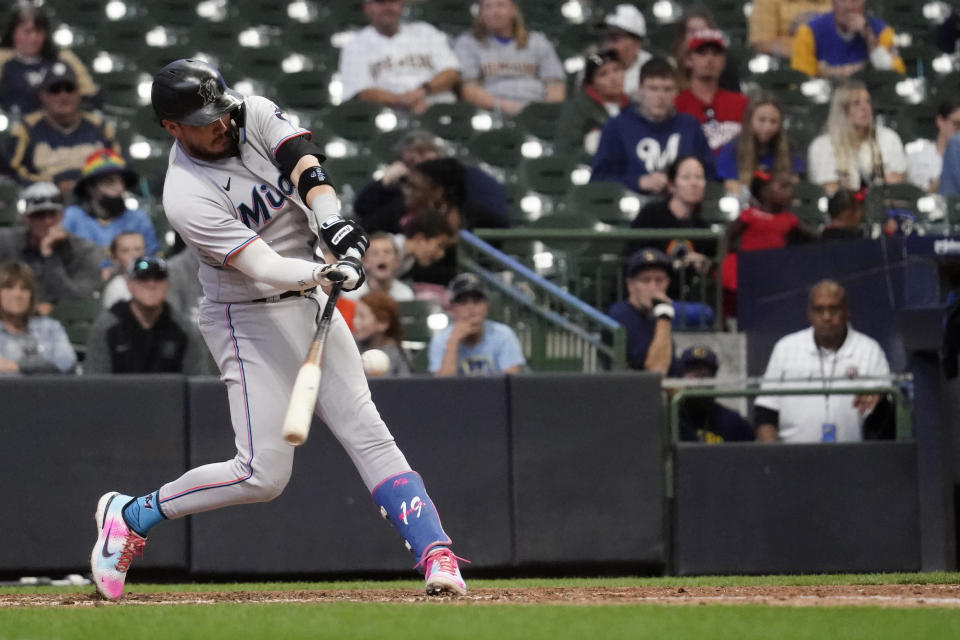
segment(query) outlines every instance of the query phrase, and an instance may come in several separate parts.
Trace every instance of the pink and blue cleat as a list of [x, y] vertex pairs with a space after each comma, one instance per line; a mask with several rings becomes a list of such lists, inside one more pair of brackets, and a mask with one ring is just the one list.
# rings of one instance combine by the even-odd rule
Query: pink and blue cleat
[[95, 516], [98, 532], [98, 538], [91, 554], [91, 568], [93, 580], [98, 593], [110, 600], [117, 600], [122, 596], [126, 574], [134, 556], [141, 556], [147, 540], [129, 528], [122, 516], [123, 507], [134, 498], [115, 492], [109, 492], [99, 499]]
[[458, 565], [458, 561], [463, 559], [456, 556], [446, 547], [441, 547], [429, 554], [425, 560], [426, 591], [427, 595], [440, 595], [447, 594], [466, 595], [466, 585], [461, 576]]

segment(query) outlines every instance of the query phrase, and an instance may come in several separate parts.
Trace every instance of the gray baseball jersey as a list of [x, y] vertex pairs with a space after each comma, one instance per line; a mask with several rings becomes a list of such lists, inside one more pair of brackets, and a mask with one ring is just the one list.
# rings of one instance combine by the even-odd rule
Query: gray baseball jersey
[[562, 65], [553, 47], [541, 32], [530, 32], [526, 46], [520, 49], [515, 39], [504, 42], [492, 37], [480, 42], [470, 33], [464, 33], [456, 41], [454, 49], [460, 62], [462, 79], [466, 82], [479, 81], [487, 91], [497, 97], [525, 103], [544, 100], [545, 96], [545, 86], [548, 81], [564, 81], [565, 75]]
[[[359, 31], [341, 52], [339, 68], [343, 89], [343, 101], [349, 100], [364, 89], [377, 88], [396, 93], [401, 93], [417, 88], [441, 72], [450, 69], [459, 69], [459, 62], [450, 47], [446, 34], [424, 22], [402, 23], [393, 38], [382, 35], [372, 26], [368, 26]], [[451, 91], [429, 95], [429, 102], [453, 102], [455, 98]]]
[[255, 281], [229, 265], [230, 257], [259, 236], [281, 256], [313, 260], [317, 241], [316, 226], [311, 210], [303, 204], [291, 181], [283, 177], [272, 159], [277, 147], [291, 138], [310, 133], [304, 129], [294, 127], [275, 104], [262, 97], [252, 96], [245, 99], [246, 121], [246, 142], [241, 144], [241, 156], [210, 162], [197, 159], [187, 154], [178, 143], [173, 146], [164, 188], [163, 205], [171, 225], [186, 243], [194, 247], [200, 259], [199, 275], [204, 294], [209, 300], [217, 302], [243, 302], [279, 294], [280, 290], [269, 284]]

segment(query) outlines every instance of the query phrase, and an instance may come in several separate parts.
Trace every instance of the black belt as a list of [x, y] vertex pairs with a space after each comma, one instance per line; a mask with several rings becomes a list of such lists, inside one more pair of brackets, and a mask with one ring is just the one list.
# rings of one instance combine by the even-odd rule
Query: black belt
[[293, 291], [289, 291], [273, 296], [252, 300], [251, 303], [268, 303], [277, 302], [286, 298], [307, 296], [310, 295], [316, 291], [316, 287], [308, 289]]

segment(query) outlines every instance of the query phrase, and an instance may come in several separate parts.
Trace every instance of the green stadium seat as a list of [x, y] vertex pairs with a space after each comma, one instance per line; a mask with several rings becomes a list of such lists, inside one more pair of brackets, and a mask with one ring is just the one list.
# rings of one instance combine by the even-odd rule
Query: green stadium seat
[[329, 85], [330, 81], [330, 73], [325, 70], [314, 70], [292, 73], [282, 73], [276, 79], [276, 101], [282, 108], [309, 110], [318, 110], [330, 105]]
[[544, 156], [546, 157], [524, 159], [519, 166], [518, 176], [520, 184], [539, 194], [554, 197], [562, 197], [571, 189], [571, 173], [576, 166], [575, 160], [564, 156]]
[[107, 108], [111, 107], [118, 108], [125, 113], [139, 108], [149, 103], [149, 97], [142, 97], [139, 93], [139, 88], [142, 83], [148, 83], [152, 81], [152, 75], [136, 69], [131, 70], [113, 71], [106, 74], [94, 74], [94, 81], [101, 87], [104, 103]]
[[438, 302], [426, 300], [409, 300], [398, 302], [403, 340], [413, 342], [428, 342], [433, 334], [427, 323], [429, 316], [438, 313], [443, 313], [443, 308]]
[[85, 29], [94, 29], [100, 26], [106, 19], [105, 6], [107, 0], [60, 0], [51, 6], [51, 20], [54, 25], [62, 23], [72, 27], [79, 27]]
[[456, 103], [440, 103], [431, 105], [418, 118], [419, 127], [424, 129], [456, 145], [464, 145], [476, 132], [471, 121], [480, 111], [476, 106], [463, 102]]
[[94, 321], [101, 310], [102, 306], [100, 298], [86, 297], [59, 301], [53, 308], [49, 316], [59, 321], [63, 325], [69, 340], [75, 351], [80, 355], [84, 354], [90, 330]]
[[525, 106], [514, 118], [514, 122], [525, 132], [543, 141], [552, 141], [556, 134], [557, 126], [564, 103], [532, 102]]
[[470, 9], [470, 4], [461, 0], [429, 0], [420, 4], [408, 3], [412, 11], [411, 18], [427, 22], [455, 38], [462, 33], [471, 29], [474, 22]]
[[328, 159], [324, 164], [330, 175], [333, 182], [339, 190], [348, 185], [356, 192], [373, 179], [373, 175], [380, 164], [378, 159], [368, 155]]
[[231, 18], [238, 21], [242, 21], [250, 24], [283, 27], [289, 25], [292, 21], [287, 12], [288, 2], [278, 2], [274, 0], [230, 0], [228, 5]]
[[563, 202], [563, 211], [580, 212], [593, 216], [602, 222], [624, 226], [628, 224], [636, 217], [637, 211], [629, 209], [625, 211], [620, 202], [625, 198], [635, 198], [639, 207], [646, 198], [626, 189], [619, 182], [604, 182], [593, 182], [582, 185], [572, 185]]
[[203, 20], [196, 11], [197, 4], [196, 0], [164, 0], [146, 3], [147, 16], [152, 23], [168, 27], [188, 27]]
[[7, 178], [0, 178], [0, 226], [12, 226], [20, 223], [20, 215], [17, 206], [21, 189], [20, 185], [11, 179]]
[[512, 128], [503, 128], [477, 133], [468, 143], [470, 155], [482, 162], [497, 168], [506, 170], [516, 168], [522, 159], [521, 148], [525, 138], [522, 133]]
[[346, 103], [332, 107], [323, 113], [323, 120], [325, 127], [340, 136], [348, 140], [362, 145], [369, 144], [384, 132], [375, 124], [377, 116], [388, 109], [378, 103], [358, 100], [352, 100]]

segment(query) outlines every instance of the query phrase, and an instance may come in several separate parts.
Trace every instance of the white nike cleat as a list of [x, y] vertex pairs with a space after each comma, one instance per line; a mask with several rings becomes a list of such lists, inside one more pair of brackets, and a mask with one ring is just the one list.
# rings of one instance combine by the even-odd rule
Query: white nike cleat
[[91, 573], [98, 593], [110, 600], [117, 600], [122, 596], [126, 574], [135, 555], [141, 557], [147, 540], [128, 527], [122, 516], [123, 507], [134, 498], [115, 492], [109, 492], [99, 499], [95, 516], [98, 532], [98, 538], [91, 554]]
[[458, 565], [458, 561], [463, 559], [456, 556], [446, 547], [442, 547], [429, 555], [425, 560], [426, 591], [427, 595], [440, 595], [447, 594], [466, 595], [466, 585], [461, 576]]

